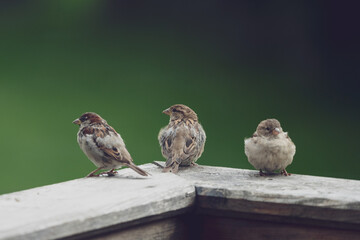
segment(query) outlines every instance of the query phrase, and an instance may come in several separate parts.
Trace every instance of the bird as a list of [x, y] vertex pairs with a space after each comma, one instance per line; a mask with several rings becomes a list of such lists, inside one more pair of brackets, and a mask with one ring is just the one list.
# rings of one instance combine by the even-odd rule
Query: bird
[[109, 176], [113, 176], [118, 172], [114, 171], [122, 166], [126, 166], [132, 169], [139, 174], [143, 176], [148, 176], [149, 174], [134, 164], [131, 156], [128, 151], [122, 138], [104, 119], [97, 114], [92, 112], [86, 112], [72, 122], [80, 127], [77, 136], [77, 141], [81, 149], [88, 158], [96, 165], [97, 169], [89, 173], [86, 177], [97, 177], [102, 173], [94, 174], [98, 171], [103, 170], [111, 170], [106, 172], [105, 173]]
[[194, 162], [203, 154], [206, 138], [206, 134], [198, 120], [197, 114], [190, 108], [182, 104], [176, 104], [163, 111], [163, 113], [170, 116], [169, 124], [161, 129], [158, 135], [158, 139], [161, 149], [163, 157], [166, 158], [166, 163], [163, 172], [170, 172], [177, 173], [179, 166], [191, 166], [198, 165]]
[[262, 177], [280, 170], [283, 175], [287, 176], [292, 175], [286, 171], [286, 167], [292, 163], [296, 150], [295, 145], [289, 137], [287, 132], [283, 132], [280, 123], [277, 119], [267, 119], [260, 122], [253, 136], [244, 140], [245, 144], [245, 153], [247, 157], [249, 162], [253, 165], [254, 168], [259, 170]]

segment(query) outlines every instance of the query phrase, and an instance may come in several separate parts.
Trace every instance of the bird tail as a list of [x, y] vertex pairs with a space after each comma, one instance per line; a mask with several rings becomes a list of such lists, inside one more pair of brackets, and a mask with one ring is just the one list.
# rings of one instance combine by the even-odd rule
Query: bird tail
[[143, 176], [146, 176], [151, 175], [134, 164], [132, 163], [126, 165], [129, 167], [139, 174]]
[[151, 163], [163, 169], [165, 167], [163, 166], [155, 161], [154, 161]]

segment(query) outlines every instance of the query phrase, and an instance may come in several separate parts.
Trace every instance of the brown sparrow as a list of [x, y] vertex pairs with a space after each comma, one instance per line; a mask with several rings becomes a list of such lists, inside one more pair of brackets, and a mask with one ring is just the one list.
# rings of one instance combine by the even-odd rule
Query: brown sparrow
[[170, 121], [168, 125], [160, 130], [158, 137], [162, 152], [162, 155], [167, 159], [165, 168], [162, 170], [165, 172], [170, 172], [177, 173], [179, 165], [184, 166], [195, 165], [196, 160], [200, 157], [204, 150], [206, 136], [204, 131], [198, 120], [197, 114], [193, 110], [186, 106], [181, 104], [177, 104], [170, 107], [162, 112], [170, 116]]
[[89, 112], [84, 114], [80, 117], [72, 122], [80, 126], [77, 136], [77, 140], [81, 149], [85, 154], [98, 168], [87, 175], [87, 177], [98, 176], [94, 174], [100, 170], [111, 170], [107, 172], [108, 176], [112, 176], [116, 173], [115, 169], [125, 166], [129, 167], [141, 175], [146, 176], [148, 175], [148, 173], [136, 166], [127, 150], [124, 142], [120, 135], [103, 119], [98, 114]]
[[[252, 137], [245, 140], [245, 153], [248, 158], [248, 160], [255, 168], [260, 170], [260, 175], [263, 176], [267, 173], [273, 173], [274, 171], [281, 170], [281, 173], [286, 176], [290, 175], [285, 168], [292, 163], [294, 155], [296, 150], [295, 145], [289, 137], [287, 132], [283, 132], [279, 121], [275, 119], [266, 119], [268, 120], [261, 121]], [[262, 172], [265, 171], [266, 173]]]

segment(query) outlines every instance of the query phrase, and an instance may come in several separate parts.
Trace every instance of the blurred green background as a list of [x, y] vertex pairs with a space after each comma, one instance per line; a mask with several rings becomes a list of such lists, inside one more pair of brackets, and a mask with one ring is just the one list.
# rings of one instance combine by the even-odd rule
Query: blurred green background
[[205, 165], [253, 169], [245, 157], [243, 139], [252, 135], [260, 121], [267, 118], [277, 118], [296, 144], [297, 150], [293, 164], [286, 169], [291, 173], [360, 179], [359, 126], [359, 36], [357, 7], [334, 1], [244, 1], [233, 3], [222, 1], [145, 1], [87, 0], [37, 1], [13, 0], [0, 2], [0, 56], [1, 157], [2, 169], [0, 185], [0, 194], [83, 177], [96, 167], [83, 154], [76, 141], [78, 127], [71, 122], [86, 111], [97, 112], [122, 135], [137, 165], [157, 160], [163, 160], [157, 140], [158, 131], [169, 122], [168, 117], [160, 112], [172, 104], [183, 103], [195, 109], [207, 134], [206, 150], [197, 163]]

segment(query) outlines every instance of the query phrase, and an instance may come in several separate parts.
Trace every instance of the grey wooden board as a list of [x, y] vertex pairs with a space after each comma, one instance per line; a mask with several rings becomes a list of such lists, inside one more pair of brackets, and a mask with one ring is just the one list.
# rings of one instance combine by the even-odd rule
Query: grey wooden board
[[[263, 177], [259, 175], [259, 171], [218, 167], [200, 166], [196, 166], [192, 168], [181, 168], [178, 175], [187, 180], [193, 182], [196, 188], [197, 196], [204, 200], [197, 203], [212, 209], [217, 208], [223, 210], [236, 211], [265, 214], [309, 218], [321, 220], [331, 220], [335, 221], [360, 224], [360, 181], [343, 179], [292, 174], [291, 176], [275, 175]], [[223, 199], [227, 201], [213, 201], [208, 197]]]
[[97, 236], [91, 237], [85, 239], [98, 240], [113, 240], [124, 239], [155, 240], [153, 239], [160, 240], [165, 240], [172, 239], [170, 240], [184, 239], [188, 239], [187, 229], [186, 225], [182, 221], [177, 218], [168, 218], [170, 219], [165, 219], [158, 221], [154, 221], [150, 223], [144, 225], [140, 225], [129, 228], [124, 231], [115, 231], [108, 234], [101, 234]]
[[[83, 178], [61, 183], [8, 194], [0, 196], [0, 239], [52, 239], [103, 228], [114, 225], [185, 208], [190, 206], [194, 203], [195, 195], [195, 189], [193, 185], [173, 174], [153, 174], [149, 177], [142, 177], [130, 169], [120, 170], [117, 177]], [[142, 167], [149, 171], [152, 165]]]
[[286, 222], [280, 222], [255, 220], [240, 218], [226, 218], [208, 215], [203, 220], [202, 224], [201, 235], [195, 239], [202, 239], [209, 240], [213, 239], [240, 240], [360, 240], [360, 230], [356, 231], [354, 230], [324, 227], [308, 224], [293, 224]]
[[[116, 177], [83, 178], [56, 184], [13, 193], [0, 196], [0, 239], [50, 239], [70, 236], [123, 224], [187, 208], [197, 203], [197, 207], [218, 210], [274, 215], [337, 221], [343, 223], [360, 224], [360, 181], [300, 175], [294, 174], [288, 177], [282, 176], [260, 177], [258, 171], [218, 167], [200, 166], [181, 168], [177, 175], [170, 173], [162, 173], [160, 168], [151, 164], [140, 166], [153, 175], [149, 177], [143, 177], [138, 175], [130, 169], [121, 170]], [[213, 198], [222, 200], [213, 202]], [[197, 193], [198, 200], [194, 201]]]

